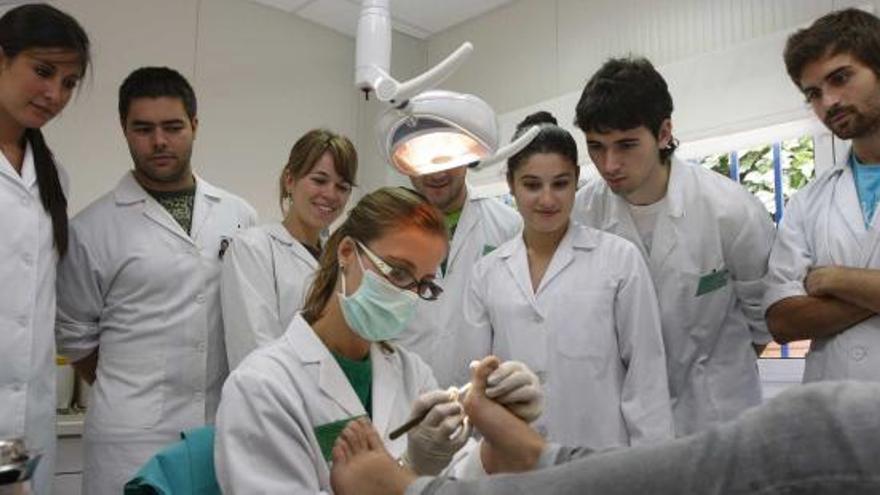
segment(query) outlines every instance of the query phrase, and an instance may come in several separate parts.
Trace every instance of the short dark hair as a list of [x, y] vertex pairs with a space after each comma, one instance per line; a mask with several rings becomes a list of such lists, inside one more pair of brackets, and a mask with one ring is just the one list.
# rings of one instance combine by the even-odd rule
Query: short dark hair
[[197, 103], [195, 94], [189, 82], [179, 72], [167, 67], [142, 67], [132, 72], [124, 81], [120, 87], [118, 107], [120, 119], [123, 125], [127, 118], [132, 100], [138, 98], [151, 98], [168, 97], [177, 98], [181, 100], [190, 122], [195, 118], [197, 111]]
[[816, 20], [809, 27], [798, 30], [788, 38], [784, 51], [784, 59], [787, 72], [794, 83], [799, 89], [801, 73], [806, 65], [826, 55], [835, 55], [848, 52], [870, 67], [875, 74], [880, 76], [880, 19], [869, 13], [858, 9], [850, 8], [832, 12]]
[[[655, 137], [659, 137], [660, 127], [665, 120], [670, 118], [673, 110], [673, 101], [666, 82], [648, 59], [642, 57], [610, 58], [587, 82], [576, 108], [575, 125], [585, 132], [607, 132], [613, 130], [627, 130], [645, 126]], [[666, 162], [675, 150], [676, 144], [673, 139], [667, 148], [660, 150], [661, 161]]]
[[575, 140], [567, 130], [558, 126], [558, 122], [552, 114], [546, 111], [538, 111], [529, 115], [518, 124], [512, 140], [515, 140], [533, 126], [539, 126], [539, 132], [532, 141], [521, 150], [509, 158], [507, 162], [507, 179], [512, 182], [515, 171], [531, 156], [538, 153], [554, 153], [567, 159], [574, 167], [576, 179], [579, 174], [577, 147]]

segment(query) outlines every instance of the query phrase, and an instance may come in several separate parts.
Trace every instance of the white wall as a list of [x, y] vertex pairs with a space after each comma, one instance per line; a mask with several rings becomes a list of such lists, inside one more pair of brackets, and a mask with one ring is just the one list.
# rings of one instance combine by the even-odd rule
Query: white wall
[[[93, 77], [60, 117], [46, 127], [47, 140], [72, 177], [71, 214], [114, 186], [131, 162], [117, 119], [117, 87], [130, 71], [142, 65], [166, 65], [181, 71], [193, 85], [198, 96], [200, 125], [193, 158], [194, 169], [208, 180], [243, 196], [258, 209], [264, 221], [278, 218], [276, 181], [294, 140], [306, 130], [321, 125], [350, 136], [361, 154], [360, 182], [373, 188], [386, 181], [388, 166], [379, 163], [372, 134], [366, 138], [367, 123], [375, 120], [376, 107], [363, 102], [353, 85], [354, 40], [290, 14], [243, 0], [58, 0], [51, 3], [75, 16], [85, 26], [93, 43], [94, 62]], [[425, 63], [425, 42], [395, 33], [392, 69], [406, 75], [421, 70]]]
[[[478, 94], [497, 110], [504, 140], [509, 139], [517, 122], [537, 109], [550, 110], [577, 138], [583, 165], [587, 160], [583, 136], [572, 124], [575, 106], [585, 82], [608, 57], [632, 54], [647, 56], [667, 79], [675, 104], [673, 118], [675, 135], [685, 143], [813, 117], [785, 73], [781, 51], [790, 32], [833, 9], [848, 6], [876, 6], [871, 2], [820, 0], [667, 0], [661, 2], [646, 0], [521, 0], [430, 38], [428, 45], [428, 63], [435, 63], [465, 40], [475, 42], [476, 51], [465, 67], [444, 84], [445, 88]], [[504, 192], [502, 164], [468, 176], [483, 195]], [[593, 167], [585, 167], [585, 174], [593, 173]]]
[[[278, 217], [275, 182], [295, 138], [311, 127], [326, 126], [351, 136], [358, 149], [362, 164], [354, 199], [378, 186], [409, 182], [378, 158], [373, 124], [382, 105], [364, 101], [352, 85], [354, 40], [291, 15], [245, 0], [56, 0], [52, 2], [81, 20], [94, 42], [94, 78], [61, 116], [46, 128], [49, 141], [72, 177], [71, 212], [75, 212], [114, 184], [131, 163], [116, 117], [116, 90], [129, 71], [144, 64], [170, 65], [191, 79], [199, 98], [201, 124], [194, 157], [195, 167], [204, 177], [241, 195], [257, 207], [265, 221]], [[674, 119], [678, 137], [688, 140], [809, 116], [782, 69], [781, 50], [787, 32], [834, 8], [850, 5], [880, 5], [880, 1], [780, 0], [520, 0], [422, 41], [395, 32], [393, 43], [392, 73], [401, 80], [411, 77], [447, 55], [466, 39], [476, 44], [474, 56], [442, 87], [477, 94], [487, 100], [500, 113], [503, 141], [508, 139], [516, 122], [535, 108], [551, 108], [564, 126], [569, 126], [582, 85], [607, 57], [633, 52], [650, 57], [669, 81], [676, 104]], [[471, 175], [476, 184], [496, 180], [499, 169]]]

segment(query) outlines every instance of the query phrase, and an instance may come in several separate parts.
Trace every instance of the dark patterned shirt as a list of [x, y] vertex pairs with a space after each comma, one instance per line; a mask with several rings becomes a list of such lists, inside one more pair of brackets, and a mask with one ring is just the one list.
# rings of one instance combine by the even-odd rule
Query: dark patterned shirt
[[165, 192], [166, 191], [155, 191], [147, 189], [147, 191], [160, 205], [164, 207], [179, 224], [188, 235], [191, 231], [195, 192], [195, 185], [191, 188], [186, 190]]

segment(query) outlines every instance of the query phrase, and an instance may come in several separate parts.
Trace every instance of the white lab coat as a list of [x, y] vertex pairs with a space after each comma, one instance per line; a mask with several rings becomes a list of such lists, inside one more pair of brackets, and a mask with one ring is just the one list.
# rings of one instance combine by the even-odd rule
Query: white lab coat
[[[880, 216], [875, 215], [871, 229], [866, 229], [851, 167], [845, 163], [836, 166], [811, 182], [789, 200], [771, 255], [767, 281], [768, 288], [765, 300], [765, 309], [785, 298], [806, 295], [804, 281], [810, 268], [830, 265], [879, 270], [880, 263]], [[813, 340], [805, 362], [804, 381], [852, 379], [880, 381], [880, 316], [875, 315], [836, 335]]]
[[[658, 216], [651, 253], [647, 253], [624, 199], [614, 194], [600, 177], [595, 177], [578, 192], [573, 218], [596, 228], [622, 236], [638, 246], [650, 269], [659, 301], [676, 432], [679, 436], [704, 430], [716, 423], [732, 419], [761, 401], [761, 390], [753, 344], [767, 344], [771, 339], [763, 319], [762, 302], [764, 286], [761, 280], [765, 273], [774, 230], [769, 214], [757, 199], [733, 181], [708, 169], [673, 158], [667, 192], [667, 209]], [[697, 296], [701, 278], [709, 276], [728, 270], [725, 285]]]
[[179, 439], [179, 431], [213, 422], [227, 368], [223, 339], [219, 289], [221, 241], [254, 224], [257, 214], [246, 202], [197, 178], [191, 234], [187, 234], [166, 210], [138, 184], [131, 173], [126, 173], [115, 189], [95, 201], [72, 220], [70, 251], [59, 266], [58, 291], [57, 340], [60, 352], [76, 361], [99, 349], [97, 378], [92, 387], [84, 430], [84, 459], [83, 492], [92, 495], [119, 495], [125, 482], [160, 448]]
[[496, 355], [503, 360], [521, 360], [540, 377], [545, 391], [545, 411], [535, 425], [549, 440], [600, 449], [638, 444], [673, 438], [673, 431], [659, 313], [650, 275], [636, 248], [622, 238], [572, 223], [562, 239], [536, 291], [532, 287], [525, 243], [520, 235], [509, 241], [476, 264], [464, 305], [467, 330], [461, 334], [456, 351]]
[[[34, 479], [35, 495], [52, 494], [55, 450], [55, 415], [56, 393], [53, 328], [55, 315], [55, 281], [58, 256], [54, 244], [52, 221], [41, 202], [31, 147], [27, 145], [20, 176], [1, 152], [0, 154], [0, 260], [0, 279], [3, 288], [0, 300], [0, 327], [4, 341], [0, 349], [0, 439], [23, 438], [29, 449], [45, 453]], [[67, 186], [67, 178], [59, 166], [59, 174], [63, 187]]]
[[[301, 315], [297, 314], [282, 337], [250, 354], [230, 375], [224, 387], [216, 424], [215, 465], [218, 481], [223, 492], [229, 494], [304, 494], [331, 493], [329, 467], [323, 456], [315, 434], [315, 427], [367, 414], [363, 406], [335, 359]], [[372, 422], [392, 456], [398, 457], [405, 451], [407, 435], [391, 441], [387, 434], [408, 419], [412, 404], [421, 394], [438, 388], [431, 371], [419, 357], [400, 347], [372, 344], [370, 350], [372, 373]]]
[[467, 284], [473, 272], [473, 266], [482, 257], [516, 235], [521, 229], [521, 218], [515, 210], [492, 198], [475, 198], [469, 193], [450, 244], [445, 274], [439, 268], [435, 282], [445, 291], [437, 301], [421, 301], [412, 321], [396, 342], [419, 355], [432, 369], [440, 385], [445, 388], [451, 385], [461, 385], [470, 379], [468, 368], [470, 361], [484, 357], [470, 352], [454, 353], [451, 348], [457, 340], [464, 323], [461, 309]]
[[223, 259], [221, 282], [222, 307], [227, 357], [230, 370], [234, 369], [251, 351], [274, 340], [282, 335], [297, 311], [301, 309], [318, 263], [311, 253], [298, 241], [294, 239], [281, 223], [272, 223], [243, 231], [234, 238]]

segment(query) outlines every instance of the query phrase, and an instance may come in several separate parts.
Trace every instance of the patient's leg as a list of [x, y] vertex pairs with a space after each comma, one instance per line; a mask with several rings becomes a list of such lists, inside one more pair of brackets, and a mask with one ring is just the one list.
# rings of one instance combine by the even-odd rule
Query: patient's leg
[[545, 470], [459, 482], [436, 478], [425, 488], [421, 481], [407, 495], [420, 486], [423, 494], [488, 495], [540, 493], [545, 494], [670, 494], [691, 493], [706, 494], [749, 493], [772, 494], [880, 494], [880, 383], [840, 382], [805, 385], [783, 394], [762, 406], [746, 412], [737, 420], [700, 434], [667, 442], [582, 456], [582, 451], [563, 448], [558, 459], [562, 464]]

